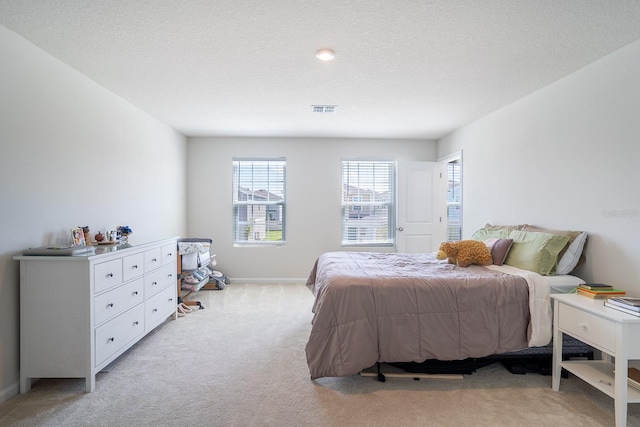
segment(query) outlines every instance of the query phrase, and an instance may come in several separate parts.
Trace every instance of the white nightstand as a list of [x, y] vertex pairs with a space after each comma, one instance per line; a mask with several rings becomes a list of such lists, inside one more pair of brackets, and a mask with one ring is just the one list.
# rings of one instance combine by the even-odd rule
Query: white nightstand
[[[575, 294], [551, 294], [554, 301], [554, 322], [552, 387], [555, 392], [559, 390], [562, 367], [611, 397], [615, 399], [615, 420], [618, 427], [626, 426], [627, 412], [627, 403], [640, 403], [640, 391], [627, 385], [627, 373], [629, 360], [640, 359], [640, 318], [604, 306], [602, 299], [592, 299]], [[562, 361], [562, 333], [568, 334], [603, 352], [604, 360], [586, 361]], [[611, 361], [615, 356], [615, 364]]]

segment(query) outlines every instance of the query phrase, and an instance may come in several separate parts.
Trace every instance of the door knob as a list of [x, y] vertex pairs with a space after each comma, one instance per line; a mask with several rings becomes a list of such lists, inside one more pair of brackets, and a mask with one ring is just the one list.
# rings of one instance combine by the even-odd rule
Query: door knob
[[397, 231], [403, 232], [401, 231], [403, 231], [403, 227], [397, 227]]

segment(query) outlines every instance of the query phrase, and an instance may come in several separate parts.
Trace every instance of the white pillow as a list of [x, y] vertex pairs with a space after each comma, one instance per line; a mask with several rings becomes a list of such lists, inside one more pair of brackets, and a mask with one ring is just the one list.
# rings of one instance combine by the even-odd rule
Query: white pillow
[[580, 259], [587, 237], [587, 232], [581, 232], [571, 243], [562, 257], [558, 262], [556, 269], [556, 274], [561, 275], [569, 274], [574, 270]]

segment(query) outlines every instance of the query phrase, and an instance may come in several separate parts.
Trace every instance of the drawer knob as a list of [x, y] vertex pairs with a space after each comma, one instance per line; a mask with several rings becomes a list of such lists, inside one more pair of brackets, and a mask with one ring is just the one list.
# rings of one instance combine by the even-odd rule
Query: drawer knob
[[156, 309], [155, 307], [152, 311], [153, 313], [154, 311], [154, 313], [158, 311], [157, 307]]
[[137, 326], [139, 323], [139, 321], [136, 321], [132, 324], [135, 326]]
[[578, 325], [578, 326], [584, 330], [587, 330], [587, 324], [583, 322], [579, 322]]
[[108, 303], [106, 307], [109, 308], [111, 308], [115, 305], [112, 303]]
[[158, 283], [154, 281], [153, 283], [152, 281], [152, 286], [156, 286], [157, 284]]
[[153, 258], [152, 261], [153, 262], [157, 262], [157, 258]]
[[112, 273], [108, 273], [106, 276], [106, 278], [111, 278], [115, 275]]
[[138, 291], [134, 291], [133, 294], [134, 295], [138, 295]]
[[114, 342], [115, 340], [115, 338], [113, 337], [110, 338], [106, 341], [110, 342]]
[[133, 264], [132, 269], [137, 269], [138, 267], [138, 265], [134, 265]]

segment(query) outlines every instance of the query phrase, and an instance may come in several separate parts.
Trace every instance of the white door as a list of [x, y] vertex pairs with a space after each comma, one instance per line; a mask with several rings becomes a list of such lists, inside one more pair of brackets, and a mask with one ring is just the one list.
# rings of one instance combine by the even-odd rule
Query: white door
[[441, 186], [441, 164], [436, 162], [412, 162], [399, 162], [398, 179], [398, 212], [396, 232], [396, 243], [397, 251], [408, 253], [433, 252], [437, 250], [442, 238], [442, 225], [440, 220], [441, 204], [440, 190]]

